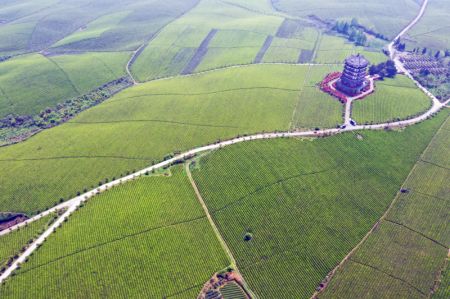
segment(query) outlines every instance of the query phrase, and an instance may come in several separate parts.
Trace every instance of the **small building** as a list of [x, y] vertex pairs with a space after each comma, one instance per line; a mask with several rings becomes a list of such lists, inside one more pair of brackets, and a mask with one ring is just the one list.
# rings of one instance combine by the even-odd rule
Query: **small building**
[[351, 96], [355, 96], [361, 93], [364, 88], [368, 85], [367, 75], [367, 71], [369, 62], [363, 55], [358, 54], [356, 55], [352, 55], [345, 60], [344, 65], [344, 70], [341, 76], [336, 85], [337, 89], [346, 94]]

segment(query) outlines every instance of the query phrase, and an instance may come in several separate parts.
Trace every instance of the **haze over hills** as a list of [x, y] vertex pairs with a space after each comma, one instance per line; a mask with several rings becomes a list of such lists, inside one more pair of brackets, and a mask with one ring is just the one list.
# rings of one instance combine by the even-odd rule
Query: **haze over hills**
[[136, 0], [132, 1], [92, 0], [6, 0], [0, 3], [0, 222], [0, 298], [416, 298], [448, 298], [450, 230], [450, 135], [450, 83], [449, 4], [440, 0], [365, 1], [357, 0]]

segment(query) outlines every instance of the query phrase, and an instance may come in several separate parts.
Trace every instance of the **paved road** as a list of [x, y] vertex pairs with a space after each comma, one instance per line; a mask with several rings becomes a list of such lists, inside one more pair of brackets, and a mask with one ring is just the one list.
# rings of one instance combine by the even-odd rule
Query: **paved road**
[[[124, 177], [108, 183], [65, 202], [32, 218], [26, 221], [29, 222], [34, 221], [60, 209], [67, 209], [41, 236], [37, 238], [19, 258], [0, 276], [0, 283], [9, 277], [17, 267], [27, 259], [53, 232], [58, 227], [64, 222], [65, 218], [69, 217], [77, 208], [83, 202], [104, 191], [132, 180], [158, 169], [168, 166], [175, 162], [192, 156], [201, 153], [221, 148], [227, 146], [243, 142], [258, 140], [271, 139], [289, 137], [313, 137], [327, 135], [332, 135], [347, 132], [362, 130], [376, 130], [383, 129], [387, 127], [402, 127], [412, 125], [427, 119], [427, 118], [436, 113], [450, 103], [450, 99], [441, 104], [431, 93], [415, 81], [418, 86], [429, 96], [433, 99], [433, 105], [427, 112], [411, 119], [396, 122], [370, 125], [347, 126], [345, 129], [337, 128], [314, 131], [292, 132], [266, 133], [257, 134], [250, 136], [236, 138], [218, 143], [192, 149], [170, 159], [146, 168]], [[408, 31], [418, 20], [423, 14], [428, 0], [425, 0], [418, 18], [416, 18], [408, 27]], [[1, 233], [0, 236], [15, 230], [25, 225], [21, 223]], [[407, 30], [403, 30], [399, 36], [403, 35]]]

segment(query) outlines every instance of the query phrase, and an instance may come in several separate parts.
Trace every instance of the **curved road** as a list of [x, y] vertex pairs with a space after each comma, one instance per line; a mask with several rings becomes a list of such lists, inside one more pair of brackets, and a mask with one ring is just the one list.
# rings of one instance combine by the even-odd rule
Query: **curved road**
[[[289, 137], [311, 137], [331, 135], [347, 132], [362, 130], [376, 130], [383, 129], [387, 127], [403, 127], [415, 124], [425, 120], [446, 106], [450, 103], [450, 99], [441, 104], [429, 91], [413, 79], [417, 86], [427, 94], [433, 101], [432, 107], [425, 113], [411, 119], [396, 122], [370, 125], [366, 125], [348, 126], [343, 129], [339, 128], [327, 129], [315, 131], [268, 133], [257, 134], [250, 136], [236, 138], [218, 143], [192, 149], [170, 159], [146, 168], [124, 177], [108, 183], [74, 198], [50, 209], [26, 221], [12, 227], [7, 230], [0, 232], [0, 236], [4, 235], [26, 225], [26, 224], [41, 218], [60, 209], [67, 209], [52, 225], [29, 246], [11, 265], [0, 277], [0, 284], [9, 277], [49, 236], [84, 202], [98, 194], [104, 191], [132, 180], [158, 169], [168, 166], [177, 161], [192, 157], [197, 154], [217, 149], [238, 143], [257, 140], [270, 139]], [[406, 33], [423, 16], [428, 0], [425, 0], [418, 16], [395, 38], [397, 39]], [[397, 64], [401, 65], [400, 70], [404, 70], [403, 66], [393, 52], [390, 52]], [[393, 47], [394, 41], [389, 45], [390, 51]], [[404, 72], [408, 75], [413, 78], [408, 72]]]

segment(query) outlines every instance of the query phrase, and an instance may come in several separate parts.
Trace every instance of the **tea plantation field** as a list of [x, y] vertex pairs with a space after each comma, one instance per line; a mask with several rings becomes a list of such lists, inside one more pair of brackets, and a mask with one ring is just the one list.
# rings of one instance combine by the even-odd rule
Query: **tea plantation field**
[[[377, 228], [349, 260], [337, 273], [324, 293], [323, 298], [351, 298], [355, 296], [362, 296], [366, 298], [427, 298], [430, 292], [435, 286], [435, 281], [441, 271], [445, 270], [446, 260], [450, 245], [450, 226], [448, 220], [448, 212], [450, 208], [450, 179], [448, 166], [450, 162], [448, 142], [450, 135], [448, 128], [450, 123], [450, 117], [434, 137], [432, 141], [415, 166], [402, 187], [407, 192], [397, 194], [393, 205], [386, 217]], [[444, 295], [448, 290], [445, 274], [437, 294]]]
[[69, 55], [46, 57], [39, 54], [34, 54], [17, 57], [0, 64], [0, 118], [10, 114], [22, 115], [27, 114], [36, 114], [45, 108], [54, 106], [76, 96], [84, 94], [106, 83], [125, 76], [125, 65], [131, 55], [127, 52], [106, 53], [88, 53], [77, 55]]
[[358, 123], [365, 124], [390, 122], [414, 116], [427, 110], [431, 105], [431, 100], [420, 90], [419, 90], [411, 80], [405, 76], [398, 75], [395, 79], [391, 79], [387, 78], [383, 81], [376, 81], [376, 89], [375, 93], [361, 100], [354, 101], [352, 108], [352, 116]]
[[145, 176], [125, 185], [114, 188], [94, 198], [78, 211], [44, 244], [39, 249], [11, 280], [0, 288], [0, 297], [5, 298], [30, 297], [36, 298], [60, 297], [108, 297], [195, 298], [204, 283], [216, 272], [226, 267], [230, 264], [201, 207], [182, 167], [174, 167], [170, 176]]
[[[382, 132], [364, 131], [358, 136], [352, 133], [322, 139], [310, 140], [283, 139], [270, 141], [256, 141], [222, 149], [201, 159], [193, 174], [202, 195], [219, 229], [237, 261], [238, 266], [252, 290], [262, 298], [309, 298], [322, 280], [364, 236], [387, 209], [414, 164], [449, 113], [441, 113], [438, 117], [400, 132]], [[251, 241], [244, 241], [244, 235], [251, 233]]]
[[336, 63], [340, 64], [350, 54], [358, 52], [365, 54], [374, 64], [386, 60], [379, 46], [370, 44], [366, 47], [357, 47], [341, 38], [330, 34], [304, 20], [292, 19], [283, 14], [267, 12], [267, 1], [254, 1], [250, 4], [215, 0], [203, 0], [196, 7], [180, 18], [166, 26], [155, 38], [150, 41], [132, 66], [132, 71], [139, 81], [144, 81], [181, 74], [187, 74], [229, 66], [256, 63]]
[[99, 0], [95, 1], [85, 0], [69, 0], [65, 1], [43, 0], [34, 1], [28, 0], [24, 1], [3, 1], [0, 10], [0, 18], [2, 22], [0, 29], [0, 56], [42, 51], [52, 47], [51, 52], [84, 51], [101, 51], [133, 50], [147, 40], [161, 28], [197, 4], [199, 0], [174, 0], [170, 2], [159, 0], [143, 0], [139, 1], [125, 0], [120, 1], [110, 0]]
[[[260, 49], [263, 45], [267, 35], [274, 35], [283, 21], [283, 17], [263, 14], [221, 1], [215, 0], [204, 0], [187, 14], [168, 25], [150, 42], [142, 53], [137, 59], [132, 68], [133, 73], [141, 81], [178, 74], [183, 71], [187, 72], [222, 67], [235, 64], [247, 64], [252, 63]], [[219, 32], [209, 40], [205, 40], [212, 29]]]
[[450, 31], [447, 21], [450, 17], [450, 2], [443, 0], [434, 0], [430, 1], [423, 17], [416, 26], [411, 29], [408, 33], [407, 44], [409, 48], [421, 47], [420, 48], [426, 47], [433, 50], [445, 50], [450, 48], [450, 39], [449, 35]]
[[13, 258], [21, 252], [26, 245], [41, 233], [45, 229], [46, 229], [51, 220], [57, 215], [51, 214], [8, 234], [0, 236], [0, 274], [7, 265], [9, 260]]
[[[150, 82], [126, 90], [100, 105], [82, 113], [66, 124], [44, 131], [24, 142], [0, 149], [0, 166], [8, 171], [0, 187], [0, 211], [21, 211], [32, 214], [55, 205], [58, 201], [74, 197], [78, 192], [95, 187], [99, 183], [116, 178], [160, 160], [169, 154], [234, 136], [264, 131], [287, 130], [291, 127], [293, 113], [299, 99], [303, 83], [310, 85], [317, 75], [323, 76], [327, 71], [326, 67], [317, 69], [317, 73], [304, 66], [258, 65], [248, 67], [234, 68], [195, 76]], [[296, 119], [302, 119], [302, 127], [335, 126], [339, 121], [340, 105], [331, 98], [318, 101], [309, 97], [311, 108], [300, 110], [297, 106]], [[336, 110], [326, 108], [318, 120], [310, 114], [329, 104]]]

